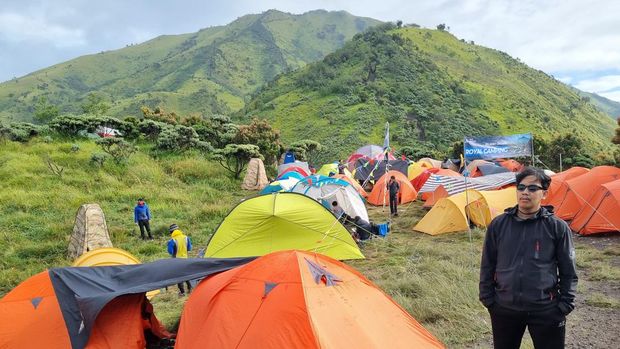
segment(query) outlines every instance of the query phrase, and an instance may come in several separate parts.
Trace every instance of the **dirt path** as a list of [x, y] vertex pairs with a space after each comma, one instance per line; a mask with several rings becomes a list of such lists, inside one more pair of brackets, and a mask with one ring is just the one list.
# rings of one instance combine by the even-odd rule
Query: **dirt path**
[[[617, 336], [620, 331], [620, 280], [609, 279], [597, 280], [600, 278], [596, 271], [597, 263], [609, 263], [617, 275], [620, 265], [620, 257], [615, 253], [603, 262], [594, 261], [592, 267], [582, 267], [578, 268], [579, 283], [576, 309], [569, 317], [567, 323], [567, 348], [616, 348], [620, 347]], [[575, 243], [577, 247], [583, 246], [592, 247], [600, 251], [617, 251], [620, 246], [620, 234], [611, 236], [593, 237], [575, 237]]]

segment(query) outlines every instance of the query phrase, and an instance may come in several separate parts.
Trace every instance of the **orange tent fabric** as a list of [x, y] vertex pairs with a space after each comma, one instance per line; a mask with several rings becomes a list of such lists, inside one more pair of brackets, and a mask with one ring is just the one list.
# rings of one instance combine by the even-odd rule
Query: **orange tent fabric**
[[501, 166], [506, 168], [513, 172], [518, 172], [522, 170], [523, 169], [523, 165], [517, 161], [513, 159], [510, 159], [502, 161], [500, 163]]
[[551, 182], [546, 198], [542, 200], [542, 205], [552, 205], [556, 208], [561, 202], [565, 193], [561, 191], [562, 184], [567, 180], [574, 178], [587, 173], [591, 170], [581, 167], [573, 167], [569, 169], [551, 176], [552, 181]]
[[[64, 319], [47, 270], [35, 275], [20, 284], [0, 300], [0, 333], [0, 348], [71, 348], [71, 343]], [[94, 349], [133, 348], [144, 348], [146, 344], [144, 329], [152, 329], [154, 333], [163, 334], [167, 337], [172, 336], [163, 327], [151, 312], [149, 319], [142, 319], [143, 308], [145, 300], [144, 294], [140, 293], [118, 297], [106, 305], [98, 316], [95, 322], [86, 348]], [[3, 326], [10, 323], [10, 326]]]
[[391, 176], [395, 176], [395, 179], [399, 181], [400, 185], [399, 198], [399, 204], [407, 203], [415, 200], [417, 196], [417, 192], [411, 184], [406, 176], [401, 172], [392, 170], [384, 174], [375, 184], [372, 191], [367, 198], [368, 203], [379, 206], [384, 204], [389, 205], [389, 194], [387, 191], [387, 184]]
[[349, 176], [342, 174], [337, 174], [332, 177], [335, 178], [341, 179], [347, 182], [354, 187], [357, 192], [364, 198], [368, 198], [368, 194], [356, 180], [349, 177]]
[[602, 184], [620, 179], [620, 168], [609, 166], [599, 166], [594, 168], [586, 174], [571, 179], [563, 183], [559, 195], [563, 189], [565, 194], [563, 199], [556, 208], [555, 212], [558, 217], [564, 220], [571, 220], [578, 212], [592, 194], [593, 189]]
[[436, 173], [441, 169], [434, 168], [430, 168], [425, 170], [413, 179], [410, 181], [413, 187], [418, 191], [421, 189], [424, 184], [432, 174]]
[[423, 207], [427, 208], [431, 208], [439, 199], [448, 197], [450, 195], [449, 194], [446, 190], [443, 185], [439, 185], [436, 190], [432, 192], [430, 196], [425, 202], [423, 206]]
[[445, 348], [439, 341], [379, 288], [350, 266], [320, 254], [298, 251], [280, 251], [259, 258], [243, 266], [209, 277], [199, 284], [187, 301], [183, 311], [175, 348], [181, 349], [198, 348], [379, 348]]
[[572, 230], [583, 235], [620, 231], [620, 180], [617, 180], [604, 184], [598, 187], [598, 188], [574, 218], [570, 225]]

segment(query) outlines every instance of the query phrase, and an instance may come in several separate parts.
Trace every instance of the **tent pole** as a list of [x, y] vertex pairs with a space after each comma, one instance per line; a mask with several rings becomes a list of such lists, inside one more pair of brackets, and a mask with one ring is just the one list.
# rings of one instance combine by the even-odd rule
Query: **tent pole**
[[[467, 160], [466, 156], [465, 147], [466, 142], [464, 138], [463, 145], [463, 165], [466, 172], [467, 176], [465, 176], [465, 188], [466, 198], [465, 213], [467, 225], [468, 233], [470, 244], [473, 242], [472, 233], [470, 225], [470, 220], [469, 215], [467, 211], [467, 206], [469, 205], [468, 188], [468, 178], [470, 174], [467, 170]], [[473, 249], [473, 244], [472, 247]]]

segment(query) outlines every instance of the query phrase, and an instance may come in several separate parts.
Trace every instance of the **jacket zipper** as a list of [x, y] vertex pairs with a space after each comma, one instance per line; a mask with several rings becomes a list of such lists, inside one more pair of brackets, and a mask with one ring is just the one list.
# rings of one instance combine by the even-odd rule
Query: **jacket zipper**
[[539, 259], [540, 243], [540, 241], [538, 240], [536, 240], [535, 248], [535, 252], [534, 257], [535, 259]]

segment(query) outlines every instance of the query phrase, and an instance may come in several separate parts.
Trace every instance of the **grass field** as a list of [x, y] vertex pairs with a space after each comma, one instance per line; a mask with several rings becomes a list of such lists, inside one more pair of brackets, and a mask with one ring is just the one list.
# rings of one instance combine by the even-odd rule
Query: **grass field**
[[[199, 154], [164, 156], [153, 153], [145, 145], [124, 167], [107, 162], [101, 170], [89, 162], [91, 153], [100, 150], [90, 141], [72, 141], [48, 143], [37, 138], [27, 145], [9, 142], [0, 144], [0, 241], [3, 247], [0, 253], [0, 297], [26, 278], [47, 268], [70, 265], [66, 253], [76, 211], [82, 203], [98, 202], [104, 210], [114, 246], [129, 250], [144, 262], [168, 257], [165, 248], [168, 224], [176, 223], [192, 237], [197, 250], [205, 245], [210, 235], [232, 206], [244, 197], [255, 194], [239, 190], [240, 182], [230, 179], [220, 166], [206, 160]], [[375, 239], [361, 246], [367, 259], [348, 262], [378, 285], [450, 348], [486, 348], [491, 346], [490, 324], [487, 312], [478, 301], [478, 273], [484, 230], [474, 229], [470, 237], [468, 232], [434, 236], [412, 232], [411, 227], [426, 213], [418, 201], [400, 208], [401, 215], [392, 222], [392, 231], [386, 239]], [[579, 348], [582, 340], [593, 341], [595, 347], [606, 347], [601, 338], [613, 343], [620, 311], [620, 239], [612, 239], [604, 244], [596, 237], [576, 237], [577, 260], [580, 276], [578, 307], [569, 320], [568, 347]], [[177, 298], [177, 287], [173, 286], [153, 299], [156, 314], [170, 328], [175, 328], [186, 298]], [[132, 210], [138, 196], [145, 196], [153, 214], [154, 241], [142, 242], [133, 221]], [[64, 169], [62, 177], [54, 175], [47, 167], [45, 160], [47, 156]], [[381, 208], [370, 208], [370, 216], [376, 222], [386, 221], [387, 213]], [[526, 341], [523, 348], [530, 348], [531, 344]]]

